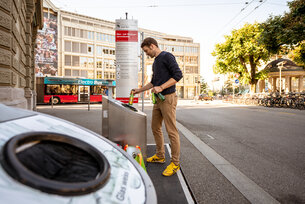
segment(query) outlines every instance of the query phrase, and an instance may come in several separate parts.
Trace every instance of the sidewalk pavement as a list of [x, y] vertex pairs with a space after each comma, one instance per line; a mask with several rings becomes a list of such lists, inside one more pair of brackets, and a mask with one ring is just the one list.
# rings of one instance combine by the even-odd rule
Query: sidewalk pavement
[[[250, 203], [225, 177], [200, 153], [180, 131], [179, 131], [181, 143], [181, 170], [192, 193], [196, 203], [240, 203]], [[83, 104], [81, 105], [78, 104], [72, 105], [65, 104], [56, 106], [52, 109], [49, 105], [38, 106], [36, 111], [55, 116], [75, 123], [89, 129], [101, 135], [102, 125], [102, 104], [94, 104], [90, 106], [90, 111], [88, 111], [88, 106]], [[155, 144], [153, 135], [151, 131], [151, 115], [152, 105], [149, 101], [145, 101], [145, 109], [144, 111], [147, 115], [147, 140], [148, 144]], [[208, 103], [221, 103], [221, 101], [216, 101], [208, 102], [189, 100], [179, 100], [178, 106], [185, 106]], [[165, 143], [170, 143], [164, 126], [163, 124], [163, 130], [165, 141]], [[141, 111], [141, 106], [138, 107]]]

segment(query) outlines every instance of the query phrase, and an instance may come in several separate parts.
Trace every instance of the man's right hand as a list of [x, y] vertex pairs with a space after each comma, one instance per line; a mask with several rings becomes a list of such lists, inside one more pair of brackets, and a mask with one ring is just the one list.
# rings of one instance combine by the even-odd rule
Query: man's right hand
[[140, 89], [132, 89], [133, 93], [136, 94], [141, 93]]

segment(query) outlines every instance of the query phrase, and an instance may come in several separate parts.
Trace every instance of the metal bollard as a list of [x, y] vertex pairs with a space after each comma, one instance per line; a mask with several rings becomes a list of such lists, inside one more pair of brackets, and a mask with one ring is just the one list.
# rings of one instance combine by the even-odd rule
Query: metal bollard
[[53, 110], [53, 94], [51, 97], [51, 107]]
[[88, 93], [88, 111], [90, 111], [90, 95]]

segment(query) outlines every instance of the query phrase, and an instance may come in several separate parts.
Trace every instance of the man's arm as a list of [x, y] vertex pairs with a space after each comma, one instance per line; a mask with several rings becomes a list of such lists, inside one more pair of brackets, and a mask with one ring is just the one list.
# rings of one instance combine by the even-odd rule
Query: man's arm
[[138, 89], [132, 89], [134, 90], [134, 94], [137, 94], [150, 89], [153, 88], [153, 84], [151, 83], [149, 83], [144, 86]]
[[153, 88], [152, 92], [157, 93], [161, 92], [165, 89], [170, 87], [176, 84], [183, 76], [178, 64], [177, 63], [175, 57], [170, 53], [169, 52], [166, 56], [168, 64], [168, 67], [171, 77], [169, 80], [159, 86], [153, 87]]
[[162, 84], [163, 85], [153, 87], [153, 88], [152, 92], [157, 93], [162, 92], [163, 90], [176, 84], [177, 82], [174, 78], [170, 78], [169, 80]]

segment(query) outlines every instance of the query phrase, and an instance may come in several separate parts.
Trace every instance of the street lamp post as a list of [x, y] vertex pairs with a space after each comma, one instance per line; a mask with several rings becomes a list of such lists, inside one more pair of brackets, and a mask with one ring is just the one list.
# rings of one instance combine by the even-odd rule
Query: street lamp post
[[283, 62], [281, 62], [279, 66], [278, 66], [280, 70], [280, 92], [279, 90], [280, 94], [281, 96], [282, 88], [282, 76], [281, 72], [283, 67]]

